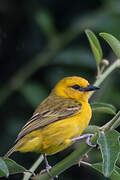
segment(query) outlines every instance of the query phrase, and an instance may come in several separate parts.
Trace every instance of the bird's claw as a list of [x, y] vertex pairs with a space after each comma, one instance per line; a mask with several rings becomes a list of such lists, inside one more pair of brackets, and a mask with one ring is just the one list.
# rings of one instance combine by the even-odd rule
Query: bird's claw
[[94, 137], [94, 134], [91, 134], [91, 135], [87, 137], [86, 142], [88, 145], [92, 147], [96, 147], [96, 144], [92, 144], [90, 141], [90, 139], [93, 135]]

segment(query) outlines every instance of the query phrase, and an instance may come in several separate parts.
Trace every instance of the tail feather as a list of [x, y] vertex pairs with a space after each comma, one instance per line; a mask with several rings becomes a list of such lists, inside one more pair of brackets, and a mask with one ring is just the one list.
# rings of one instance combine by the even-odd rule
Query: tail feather
[[3, 159], [5, 159], [9, 157], [16, 149], [16, 145], [12, 147], [3, 157]]

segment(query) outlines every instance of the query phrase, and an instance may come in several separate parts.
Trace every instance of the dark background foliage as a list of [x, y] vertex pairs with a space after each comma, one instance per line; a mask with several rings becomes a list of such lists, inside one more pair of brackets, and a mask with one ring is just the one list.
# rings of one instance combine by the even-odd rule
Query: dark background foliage
[[[100, 32], [106, 32], [111, 33], [119, 39], [120, 39], [120, 0], [111, 0], [75, 1], [71, 0], [67, 1], [59, 0], [40, 0], [22, 1], [8, 0], [0, 0], [0, 107], [1, 122], [0, 129], [0, 148], [1, 156], [11, 147], [20, 129], [31, 116], [36, 106], [47, 96], [58, 80], [66, 76], [77, 75], [88, 79], [92, 84], [95, 80], [96, 72], [96, 65], [87, 39], [84, 32], [85, 28], [90, 28], [97, 34]], [[94, 100], [114, 104], [119, 110], [119, 89], [120, 91], [119, 81], [120, 71], [116, 70], [103, 84], [101, 89], [95, 97], [94, 95]], [[83, 167], [78, 167], [76, 166], [69, 169], [61, 175], [60, 174], [59, 179], [82, 179], [91, 180], [96, 179], [100, 180], [107, 179], [94, 170]], [[27, 168], [29, 168], [39, 155], [33, 153], [19, 154], [21, 153], [16, 153], [11, 156], [16, 161]], [[77, 144], [68, 149], [49, 158], [50, 163], [53, 165], [66, 156], [79, 144]], [[94, 114], [90, 124], [101, 125], [110, 120], [113, 116]], [[108, 45], [99, 37], [104, 53], [104, 58], [109, 59], [111, 63], [116, 59]], [[89, 157], [90, 161], [97, 162], [100, 158], [95, 150]], [[15, 175], [8, 178], [10, 179], [20, 179], [22, 175]], [[40, 168], [38, 172], [44, 167], [44, 163]]]

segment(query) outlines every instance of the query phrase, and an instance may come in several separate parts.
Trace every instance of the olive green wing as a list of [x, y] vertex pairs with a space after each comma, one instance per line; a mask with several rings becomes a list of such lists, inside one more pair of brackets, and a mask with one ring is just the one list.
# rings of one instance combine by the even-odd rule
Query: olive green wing
[[53, 102], [48, 99], [38, 106], [37, 110], [35, 112], [28, 122], [25, 125], [22, 129], [20, 133], [19, 133], [16, 141], [17, 141], [27, 134], [35, 130], [45, 127], [45, 126], [60, 120], [62, 120], [69, 117], [73, 116], [79, 112], [80, 112], [81, 106], [82, 106], [79, 102], [69, 99], [61, 99], [61, 97], [58, 101], [58, 99], [54, 102]]

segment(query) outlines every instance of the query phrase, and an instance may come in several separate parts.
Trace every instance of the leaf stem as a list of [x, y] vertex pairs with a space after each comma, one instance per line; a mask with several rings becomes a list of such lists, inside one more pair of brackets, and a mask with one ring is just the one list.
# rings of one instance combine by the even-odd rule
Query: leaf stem
[[84, 161], [80, 161], [80, 165], [83, 164], [81, 165], [92, 167], [92, 164], [89, 163]]

